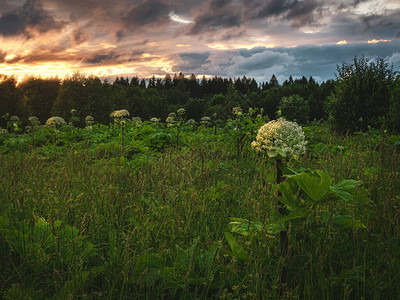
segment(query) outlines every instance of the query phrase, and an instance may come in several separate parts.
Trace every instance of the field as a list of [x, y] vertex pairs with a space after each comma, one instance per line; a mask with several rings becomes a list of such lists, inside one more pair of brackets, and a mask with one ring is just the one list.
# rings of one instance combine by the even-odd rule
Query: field
[[[338, 135], [325, 124], [316, 123], [303, 128], [308, 142], [306, 153], [297, 159], [284, 160], [281, 169], [286, 183], [278, 192], [276, 161], [254, 151], [250, 145], [255, 138], [259, 127], [265, 123], [262, 117], [254, 118], [247, 116], [221, 124], [180, 124], [171, 127], [151, 122], [133, 122], [105, 125], [93, 124], [84, 129], [68, 125], [57, 129], [42, 127], [25, 134], [0, 134], [0, 295], [4, 299], [140, 299], [172, 298], [195, 299], [318, 299], [395, 299], [400, 293], [400, 169], [399, 136], [376, 130], [348, 135]], [[285, 204], [285, 212], [278, 211], [277, 200]], [[282, 245], [282, 232], [286, 233], [286, 247]]]

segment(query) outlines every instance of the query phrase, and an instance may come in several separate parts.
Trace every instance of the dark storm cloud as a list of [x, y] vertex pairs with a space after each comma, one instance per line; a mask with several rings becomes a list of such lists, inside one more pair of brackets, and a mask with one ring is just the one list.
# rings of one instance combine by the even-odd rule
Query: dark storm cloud
[[260, 5], [260, 9], [256, 15], [257, 17], [262, 18], [274, 16], [278, 16], [284, 13], [285, 13], [294, 7], [295, 7], [298, 2], [299, 1], [293, 0], [267, 0], [263, 6], [261, 3], [257, 2], [257, 6]]
[[364, 55], [368, 60], [381, 58], [394, 66], [394, 70], [399, 70], [400, 66], [400, 42], [392, 42], [390, 43], [380, 43], [374, 44], [362, 43], [342, 45], [331, 44], [322, 46], [308, 45], [291, 48], [287, 48], [281, 47], [269, 49], [262, 47], [250, 49], [242, 49], [235, 51], [222, 51], [211, 53], [193, 53], [181, 54], [180, 57], [183, 62], [178, 66], [188, 73], [202, 74], [207, 71], [214, 75], [229, 77], [239, 77], [244, 75], [255, 78], [259, 81], [267, 81], [274, 73], [281, 82], [292, 74], [293, 77], [312, 76], [317, 80], [321, 82], [330, 79], [334, 79], [338, 64], [351, 63], [355, 56], [360, 57]]
[[226, 41], [232, 40], [235, 39], [239, 39], [239, 38], [244, 36], [246, 32], [246, 30], [241, 30], [239, 31], [235, 29], [230, 31], [229, 31], [224, 34], [221, 36], [221, 40]]
[[139, 62], [143, 60], [143, 59], [142, 55], [146, 52], [142, 50], [135, 50], [131, 52], [130, 57], [128, 60], [128, 62]]
[[210, 2], [210, 9], [219, 9], [224, 7], [228, 4], [232, 2], [232, 0], [214, 0]]
[[362, 16], [361, 19], [364, 24], [365, 24], [368, 29], [372, 27], [378, 26], [381, 27], [388, 27], [392, 25], [393, 25], [393, 20], [392, 22], [391, 18], [386, 15], [382, 15], [372, 14], [374, 15], [370, 15]]
[[119, 30], [115, 33], [115, 37], [117, 41], [121, 41], [126, 35], [124, 31], [120, 30]]
[[7, 54], [5, 53], [7, 52], [5, 52], [0, 49], [0, 63], [1, 63], [5, 62], [5, 58]]
[[84, 31], [80, 29], [75, 29], [72, 34], [73, 42], [74, 45], [78, 45], [83, 43], [84, 42], [88, 40], [88, 36], [87, 35]]
[[9, 14], [2, 15], [0, 18], [0, 35], [6, 36], [10, 36], [17, 35], [25, 31], [26, 25], [23, 19], [18, 15], [14, 13], [7, 13]]
[[323, 33], [329, 36], [337, 36], [340, 34], [342, 39], [353, 41], [362, 41], [374, 39], [387, 39], [389, 40], [396, 39], [396, 34], [399, 30], [400, 26], [400, 10], [393, 11], [384, 15], [377, 15], [379, 14], [355, 16], [350, 13], [342, 13], [333, 17], [329, 28]]
[[180, 59], [182, 63], [177, 65], [177, 69], [178, 68], [184, 72], [190, 71], [191, 72], [196, 69], [199, 69], [202, 65], [206, 63], [207, 58], [209, 57], [211, 53], [209, 52], [204, 52], [202, 53], [185, 53], [179, 54]]
[[114, 51], [110, 51], [112, 52], [102, 54], [98, 53], [99, 54], [95, 54], [90, 57], [83, 60], [83, 62], [88, 64], [95, 65], [100, 65], [103, 63], [108, 63], [113, 62], [111, 63], [116, 63], [120, 55], [115, 53]]
[[189, 28], [188, 35], [196, 35], [208, 32], [236, 27], [240, 27], [243, 21], [243, 14], [241, 10], [241, 6], [237, 3], [233, 1], [227, 0], [214, 0], [205, 4], [205, 5], [196, 16], [193, 25]]
[[169, 18], [170, 8], [164, 1], [154, 0], [149, 0], [131, 8], [126, 17], [125, 18], [125, 24], [129, 29], [133, 29], [146, 26], [159, 26], [164, 25], [169, 22]]
[[292, 27], [299, 27], [316, 23], [320, 14], [319, 8], [321, 4], [316, 2], [315, 0], [306, 0], [302, 1], [296, 0], [269, 0], [260, 2], [256, 1], [247, 0], [249, 12], [246, 14], [251, 18], [262, 19], [275, 18], [290, 21]]
[[24, 34], [30, 38], [32, 31], [35, 31], [39, 33], [44, 33], [53, 30], [58, 30], [62, 28], [63, 24], [60, 22], [55, 20], [53, 16], [43, 8], [41, 0], [27, 0], [22, 6], [12, 11], [3, 13], [0, 19], [0, 35], [7, 36], [16, 36], [14, 35]]

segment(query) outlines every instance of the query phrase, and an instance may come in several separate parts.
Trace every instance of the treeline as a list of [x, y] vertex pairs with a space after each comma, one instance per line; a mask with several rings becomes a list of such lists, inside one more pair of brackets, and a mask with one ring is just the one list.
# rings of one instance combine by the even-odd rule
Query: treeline
[[[308, 79], [304, 77], [294, 79], [291, 77], [280, 85], [274, 74], [269, 81], [258, 84], [254, 79], [245, 77], [232, 79], [219, 77], [197, 79], [195, 75], [185, 76], [181, 73], [173, 76], [166, 74], [164, 78], [157, 78], [153, 77], [147, 80], [136, 77], [131, 78], [117, 77], [114, 82], [102, 81], [97, 77], [77, 73], [63, 80], [56, 78], [44, 79], [36, 77], [29, 77], [18, 84], [17, 79], [13, 76], [0, 75], [0, 115], [18, 115], [22, 121], [26, 120], [31, 116], [36, 116], [43, 123], [50, 117], [56, 115], [62, 117], [67, 121], [71, 119], [71, 110], [75, 109], [78, 117], [82, 120], [88, 115], [93, 116], [96, 122], [108, 124], [111, 120], [110, 113], [117, 109], [127, 109], [132, 116], [140, 117], [145, 120], [155, 117], [165, 120], [169, 113], [175, 111], [179, 108], [185, 108], [187, 119], [199, 120], [204, 116], [211, 116], [216, 113], [218, 118], [223, 120], [232, 117], [232, 108], [238, 106], [247, 111], [249, 107], [263, 109], [270, 119], [275, 118], [280, 107], [282, 100], [292, 95], [296, 95], [296, 101], [300, 101], [300, 105], [307, 108], [297, 120], [301, 122], [317, 119], [326, 119], [325, 101], [332, 92], [334, 87], [334, 81], [330, 80], [321, 84], [316, 83], [312, 77]], [[3, 128], [6, 121], [4, 117], [0, 122]]]

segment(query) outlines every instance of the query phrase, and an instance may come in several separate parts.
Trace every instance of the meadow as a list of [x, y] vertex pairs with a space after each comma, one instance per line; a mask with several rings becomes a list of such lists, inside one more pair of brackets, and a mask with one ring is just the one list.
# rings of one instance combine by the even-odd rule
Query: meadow
[[[400, 169], [399, 136], [375, 129], [360, 133], [338, 135], [322, 123], [313, 123], [303, 128], [308, 143], [306, 153], [297, 160], [285, 159], [281, 168], [285, 184], [278, 191], [276, 162], [250, 147], [259, 129], [268, 119], [244, 114], [224, 123], [189, 124], [182, 122], [169, 127], [162, 123], [130, 121], [108, 125], [93, 124], [82, 129], [69, 125], [58, 128], [39, 127], [29, 133], [5, 133], [0, 135], [0, 297], [6, 299], [255, 299], [395, 299], [400, 293]], [[282, 216], [277, 205], [278, 200], [284, 203], [286, 214]], [[282, 231], [286, 236], [286, 250], [282, 252]]]

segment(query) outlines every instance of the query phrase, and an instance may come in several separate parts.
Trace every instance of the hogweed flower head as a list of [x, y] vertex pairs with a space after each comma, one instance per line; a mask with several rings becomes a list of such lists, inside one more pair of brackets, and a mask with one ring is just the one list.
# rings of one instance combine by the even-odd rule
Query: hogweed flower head
[[168, 127], [172, 127], [175, 122], [175, 120], [173, 116], [170, 115], [174, 113], [172, 113], [166, 118], [166, 122]]
[[89, 115], [85, 117], [85, 122], [88, 126], [92, 124], [94, 122], [94, 118], [91, 116]]
[[62, 117], [54, 116], [47, 120], [45, 124], [46, 126], [56, 128], [67, 125], [67, 124], [63, 118]]
[[19, 117], [14, 115], [10, 117], [10, 122], [14, 123], [20, 121]]
[[129, 111], [125, 109], [121, 109], [123, 110], [119, 110], [113, 111], [110, 115], [110, 117], [114, 117], [112, 118], [117, 119], [126, 118], [130, 116], [130, 115]]
[[141, 117], [132, 117], [132, 122], [135, 123], [136, 127], [140, 127], [142, 124], [143, 123]]
[[153, 117], [149, 120], [153, 123], [159, 123], [160, 119], [156, 117]]
[[211, 118], [206, 116], [205, 116], [201, 118], [200, 122], [202, 125], [207, 126], [211, 125]]
[[32, 126], [36, 126], [40, 125], [40, 121], [36, 116], [32, 116], [28, 118], [28, 119], [32, 125]]
[[190, 119], [186, 121], [187, 126], [188, 125], [192, 125], [191, 126], [196, 124], [196, 121], [194, 119]]
[[182, 116], [181, 117], [185, 115], [186, 114], [186, 110], [183, 108], [179, 108], [177, 111], [178, 116]]
[[171, 112], [168, 116], [168, 117], [175, 118], [176, 118], [176, 113], [175, 112]]
[[305, 136], [301, 126], [294, 122], [287, 121], [280, 117], [278, 120], [274, 120], [267, 123], [260, 128], [257, 135], [256, 140], [252, 142], [251, 146], [258, 152], [266, 153], [271, 158], [279, 159], [293, 156], [296, 158], [305, 152], [307, 141], [305, 140]]
[[234, 107], [232, 110], [233, 115], [239, 116], [242, 115], [242, 109], [239, 107]]
[[110, 115], [110, 117], [114, 118], [114, 122], [117, 123], [118, 123], [122, 126], [124, 126], [126, 124], [126, 120], [130, 115], [129, 111], [125, 109], [121, 109], [123, 110], [119, 110], [113, 111]]

